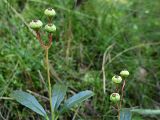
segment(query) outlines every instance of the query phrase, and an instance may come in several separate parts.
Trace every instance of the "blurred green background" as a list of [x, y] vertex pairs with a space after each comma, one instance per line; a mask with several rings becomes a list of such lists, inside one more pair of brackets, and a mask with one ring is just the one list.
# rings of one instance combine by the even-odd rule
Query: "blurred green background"
[[[51, 7], [55, 9], [57, 14], [53, 22], [57, 27], [57, 31], [54, 35], [53, 43], [49, 55], [51, 74], [52, 85], [56, 82], [61, 82], [69, 86], [68, 96], [74, 92], [88, 89], [93, 90], [95, 94], [93, 98], [83, 104], [78, 110], [75, 120], [116, 120], [116, 114], [109, 100], [109, 95], [114, 91], [114, 87], [111, 81], [112, 76], [119, 73], [122, 69], [127, 69], [130, 71], [130, 75], [127, 81], [124, 105], [127, 108], [132, 107], [154, 109], [160, 109], [160, 23], [160, 0], [7, 0], [1, 0], [0, 3], [0, 120], [40, 120], [41, 118], [34, 113], [13, 101], [8, 97], [10, 92], [16, 89], [21, 89], [42, 95], [37, 97], [42, 103], [46, 105], [45, 108], [49, 108], [48, 103], [42, 96], [47, 96], [46, 79], [46, 72], [44, 62], [44, 52], [40, 45], [33, 34], [28, 27], [28, 23], [33, 19], [41, 19], [45, 25], [47, 20], [43, 13], [46, 8]], [[160, 120], [160, 116], [146, 116], [134, 115], [132, 120]], [[60, 117], [60, 120], [71, 120], [75, 114], [76, 109], [74, 109], [70, 112]], [[103, 85], [104, 75], [106, 78], [106, 93], [103, 92]], [[46, 42], [46, 37], [43, 38]]]

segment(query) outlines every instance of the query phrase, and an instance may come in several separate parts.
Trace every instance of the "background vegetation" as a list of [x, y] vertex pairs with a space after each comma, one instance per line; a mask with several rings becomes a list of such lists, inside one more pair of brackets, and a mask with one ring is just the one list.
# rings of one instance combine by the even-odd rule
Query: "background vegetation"
[[[16, 89], [21, 89], [26, 90], [37, 96], [38, 99], [43, 103], [49, 103], [44, 96], [47, 96], [46, 79], [46, 73], [44, 64], [43, 51], [32, 33], [28, 27], [28, 23], [33, 19], [40, 19], [45, 22], [44, 10], [49, 7], [53, 7], [56, 11], [57, 15], [54, 22], [58, 29], [54, 37], [54, 41], [49, 54], [52, 84], [56, 82], [62, 82], [69, 86], [68, 96], [81, 90], [89, 89], [95, 91], [95, 96], [84, 104], [78, 109], [74, 109], [69, 113], [61, 117], [62, 120], [71, 120], [78, 110], [75, 120], [116, 120], [115, 112], [109, 100], [109, 96], [113, 89], [111, 83], [111, 78], [114, 73], [118, 73], [123, 69], [128, 69], [131, 74], [127, 82], [125, 99], [125, 103], [124, 107], [131, 107], [157, 109], [160, 109], [160, 43], [160, 13], [160, 1], [158, 0], [74, 0], [8, 0], [8, 4], [5, 0], [1, 0], [0, 3], [0, 120], [39, 120], [40, 118], [26, 108], [12, 101], [8, 96], [10, 92]], [[144, 116], [134, 115], [133, 120], [160, 120], [160, 116]], [[104, 75], [106, 78], [106, 93], [103, 92], [103, 85]]]

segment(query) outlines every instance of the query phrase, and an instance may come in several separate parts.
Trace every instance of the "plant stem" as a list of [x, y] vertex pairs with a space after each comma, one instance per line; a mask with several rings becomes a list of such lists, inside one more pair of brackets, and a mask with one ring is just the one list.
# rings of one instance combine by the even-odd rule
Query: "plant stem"
[[121, 95], [120, 104], [118, 107], [118, 120], [120, 120], [120, 112], [122, 105], [124, 92], [124, 88], [126, 83], [126, 81], [124, 80], [121, 91]]
[[121, 95], [120, 106], [120, 110], [122, 105], [124, 93], [124, 89], [126, 82], [124, 79], [123, 85], [121, 91]]
[[118, 120], [120, 120], [120, 110], [118, 110]]
[[50, 101], [51, 117], [51, 119], [54, 120], [54, 115], [52, 105], [52, 96], [51, 85], [50, 78], [49, 65], [48, 56], [48, 52], [49, 48], [45, 48], [46, 62], [47, 73], [48, 85], [49, 101]]
[[120, 120], [120, 108], [118, 104], [117, 104], [118, 116], [118, 120]]

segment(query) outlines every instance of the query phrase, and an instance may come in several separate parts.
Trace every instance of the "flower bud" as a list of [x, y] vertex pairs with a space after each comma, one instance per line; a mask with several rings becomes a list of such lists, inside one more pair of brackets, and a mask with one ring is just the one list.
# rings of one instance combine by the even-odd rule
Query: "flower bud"
[[117, 93], [112, 93], [110, 96], [110, 100], [113, 102], [117, 102], [120, 101], [120, 95]]
[[129, 72], [126, 70], [122, 70], [120, 73], [121, 76], [124, 77], [128, 77], [129, 76]]
[[49, 8], [45, 10], [44, 13], [45, 15], [51, 17], [56, 15], [56, 13], [54, 9], [50, 8]]
[[121, 76], [116, 75], [112, 77], [112, 80], [113, 82], [119, 84], [117, 83], [121, 83], [122, 79]]
[[53, 24], [48, 24], [45, 26], [45, 30], [50, 33], [57, 31], [56, 30], [56, 26]]
[[40, 20], [32, 20], [29, 25], [31, 28], [37, 30], [41, 28], [43, 24]]

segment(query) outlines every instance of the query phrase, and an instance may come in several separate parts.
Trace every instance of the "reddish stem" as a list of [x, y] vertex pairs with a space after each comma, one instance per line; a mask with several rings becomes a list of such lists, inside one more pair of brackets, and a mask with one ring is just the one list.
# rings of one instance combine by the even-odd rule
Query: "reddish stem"
[[50, 47], [52, 44], [52, 34], [50, 32], [48, 36], [49, 42], [49, 44], [47, 45], [50, 49]]
[[39, 31], [36, 31], [37, 38], [41, 45], [44, 49], [49, 48], [51, 47], [52, 41], [52, 34], [50, 32], [49, 36], [48, 34], [49, 44], [45, 45], [41, 38]]
[[117, 83], [116, 88], [116, 93], [120, 92], [119, 91], [119, 85]]
[[120, 110], [122, 105], [123, 99], [124, 89], [126, 82], [124, 79], [123, 85], [121, 91], [122, 96], [121, 94], [120, 106]]
[[44, 49], [48, 47], [43, 43], [43, 42], [40, 35], [39, 31], [36, 31], [38, 41], [39, 41], [41, 45]]

